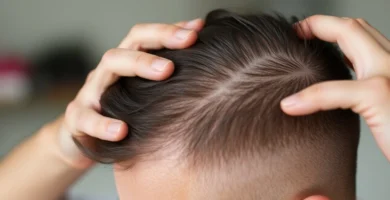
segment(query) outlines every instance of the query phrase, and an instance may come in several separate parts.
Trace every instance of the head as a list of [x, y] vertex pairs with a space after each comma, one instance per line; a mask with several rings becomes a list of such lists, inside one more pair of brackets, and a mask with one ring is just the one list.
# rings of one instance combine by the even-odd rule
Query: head
[[355, 179], [357, 150], [359, 138], [359, 117], [349, 110], [333, 110], [300, 117], [288, 116], [281, 111], [280, 100], [313, 84], [325, 81], [351, 79], [349, 71], [337, 49], [330, 44], [317, 40], [305, 41], [298, 37], [291, 22], [279, 16], [262, 15], [240, 15], [217, 9], [207, 15], [205, 28], [200, 32], [197, 43], [188, 49], [176, 50], [163, 49], [151, 53], [174, 61], [175, 71], [171, 78], [160, 82], [146, 80], [138, 77], [122, 78], [105, 92], [101, 99], [102, 114], [125, 121], [129, 128], [129, 135], [121, 142], [110, 142], [89, 138], [77, 138], [79, 146], [90, 157], [101, 162], [114, 163], [116, 183], [121, 199], [161, 199], [200, 200], [204, 199], [243, 200], [352, 200], [355, 196]]

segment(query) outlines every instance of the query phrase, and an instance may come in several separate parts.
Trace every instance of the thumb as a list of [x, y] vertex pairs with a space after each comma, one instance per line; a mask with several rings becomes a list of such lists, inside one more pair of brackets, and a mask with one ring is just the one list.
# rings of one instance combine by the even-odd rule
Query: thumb
[[364, 118], [371, 130], [379, 146], [389, 161], [390, 161], [390, 136], [389, 132], [390, 128], [390, 79], [385, 77], [372, 77], [374, 78], [358, 81], [333, 81], [316, 84], [305, 89], [281, 101], [281, 107], [284, 112], [290, 115], [304, 115], [323, 110], [329, 110], [341, 108], [344, 109], [352, 109], [355, 113], [359, 113]]
[[360, 111], [359, 110], [359, 105], [362, 99], [366, 95], [367, 91], [366, 87], [362, 81], [330, 81], [313, 85], [293, 95], [286, 98], [281, 101], [281, 107], [284, 112], [290, 115], [304, 115], [313, 113], [318, 111], [325, 110], [329, 110], [341, 108], [346, 109], [350, 108], [356, 112]]

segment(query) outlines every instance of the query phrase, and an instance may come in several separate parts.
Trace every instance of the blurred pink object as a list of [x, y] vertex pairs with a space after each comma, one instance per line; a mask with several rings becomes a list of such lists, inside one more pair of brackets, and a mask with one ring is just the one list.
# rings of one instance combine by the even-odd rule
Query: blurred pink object
[[22, 102], [28, 98], [31, 91], [30, 81], [28, 71], [28, 66], [26, 62], [21, 57], [12, 55], [7, 55], [1, 56], [0, 54], [0, 102], [8, 104], [16, 104]]

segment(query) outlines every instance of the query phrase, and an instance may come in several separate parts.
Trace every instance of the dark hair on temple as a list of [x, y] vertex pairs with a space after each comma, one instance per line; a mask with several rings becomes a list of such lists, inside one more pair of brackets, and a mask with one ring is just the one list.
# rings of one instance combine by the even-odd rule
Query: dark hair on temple
[[[320, 112], [308, 116], [292, 117], [283, 113], [280, 107], [280, 100], [315, 83], [333, 80], [348, 80], [352, 78], [349, 71], [336, 47], [331, 44], [315, 39], [308, 41], [299, 38], [293, 25], [297, 18], [290, 21], [278, 15], [259, 14], [255, 15], [242, 15], [222, 10], [214, 10], [207, 15], [205, 27], [200, 31], [197, 42], [188, 49], [173, 50], [165, 49], [149, 52], [174, 61], [175, 71], [171, 77], [162, 81], [152, 81], [137, 77], [124, 77], [107, 89], [101, 99], [102, 113], [107, 116], [122, 120], [127, 123], [129, 132], [126, 138], [118, 142], [105, 141], [95, 138], [75, 138], [76, 143], [85, 154], [96, 161], [107, 163], [134, 160], [172, 147], [195, 168], [201, 166], [225, 165], [230, 160], [276, 154], [280, 151], [285, 150], [291, 153], [292, 157], [311, 159], [305, 163], [308, 171], [318, 170], [323, 174], [315, 179], [328, 183], [332, 180], [342, 182], [352, 194], [355, 190], [356, 157], [359, 138], [359, 117], [350, 110], [336, 110]], [[334, 177], [325, 177], [327, 172], [334, 173]], [[293, 154], [294, 150], [305, 153], [301, 153]]]

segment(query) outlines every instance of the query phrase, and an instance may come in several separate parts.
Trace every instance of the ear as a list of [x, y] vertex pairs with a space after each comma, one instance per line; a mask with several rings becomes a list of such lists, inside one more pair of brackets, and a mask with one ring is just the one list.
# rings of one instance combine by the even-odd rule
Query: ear
[[317, 195], [315, 196], [311, 196], [304, 199], [305, 200], [330, 200], [330, 199], [324, 196], [321, 196]]

